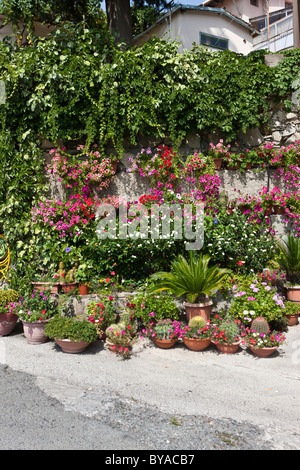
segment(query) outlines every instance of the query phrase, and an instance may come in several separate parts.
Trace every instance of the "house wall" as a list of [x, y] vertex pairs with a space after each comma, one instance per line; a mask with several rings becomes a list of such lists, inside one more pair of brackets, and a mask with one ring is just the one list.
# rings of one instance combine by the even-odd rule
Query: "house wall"
[[[38, 22], [34, 22], [35, 32], [36, 36], [41, 37], [46, 37], [54, 28], [40, 23]], [[10, 37], [12, 38], [12, 42], [14, 43], [16, 39], [13, 29], [10, 23], [8, 23], [8, 24], [1, 28], [0, 31], [0, 42], [1, 40], [2, 42], [5, 37]], [[2, 15], [0, 15], [0, 25], [4, 24], [5, 17]], [[26, 37], [27, 32], [25, 31], [23, 35], [24, 40]], [[22, 25], [20, 22], [20, 29], [22, 29]]]
[[213, 12], [199, 11], [192, 10], [181, 13], [177, 13], [168, 18], [168, 23], [166, 20], [158, 25], [146, 34], [138, 38], [135, 42], [136, 45], [140, 45], [148, 40], [152, 36], [161, 37], [165, 35], [173, 40], [178, 39], [182, 44], [178, 51], [185, 49], [189, 50], [193, 47], [193, 43], [200, 44], [200, 32], [224, 38], [229, 40], [229, 50], [246, 55], [253, 50], [253, 39], [250, 33], [247, 29], [223, 15], [217, 15]]
[[[225, 8], [229, 12], [249, 23], [249, 19], [255, 17], [264, 15], [267, 13], [266, 6], [266, 0], [257, 0], [257, 6], [251, 5], [250, 0], [224, 0], [215, 5], [219, 8]], [[285, 0], [269, 0], [269, 9], [270, 13], [285, 8]], [[206, 6], [211, 6], [207, 2], [203, 4]]]

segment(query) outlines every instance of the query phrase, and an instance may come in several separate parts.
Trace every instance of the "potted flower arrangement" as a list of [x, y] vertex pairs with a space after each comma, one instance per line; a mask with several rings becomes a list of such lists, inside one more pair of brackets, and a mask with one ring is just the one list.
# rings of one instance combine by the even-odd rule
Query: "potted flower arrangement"
[[142, 330], [142, 334], [148, 336], [152, 339], [156, 346], [163, 349], [168, 349], [174, 346], [181, 335], [180, 322], [175, 320], [171, 323], [167, 322], [162, 322], [155, 325], [151, 328]]
[[112, 296], [104, 296], [98, 301], [91, 301], [87, 307], [86, 311], [87, 315], [87, 319], [96, 325], [97, 332], [100, 339], [106, 339], [105, 331], [111, 324], [115, 323], [117, 316], [115, 309], [113, 300], [114, 300]]
[[85, 264], [80, 264], [78, 268], [75, 273], [74, 279], [76, 283], [78, 283], [79, 294], [82, 295], [88, 295], [89, 291], [89, 277], [90, 275], [88, 269], [90, 268]]
[[181, 331], [181, 335], [183, 343], [191, 350], [196, 351], [201, 351], [207, 348], [211, 343], [211, 339], [210, 320], [206, 320], [201, 317], [193, 317], [189, 322]]
[[241, 322], [237, 319], [233, 319], [229, 317], [223, 318], [216, 315], [213, 322], [212, 329], [212, 340], [216, 346], [219, 351], [224, 354], [234, 354], [239, 348], [241, 342], [240, 333], [240, 326]]
[[59, 277], [56, 272], [56, 271], [49, 269], [51, 270], [44, 270], [39, 274], [37, 274], [32, 282], [32, 285], [34, 289], [39, 289], [42, 293], [45, 289], [49, 289], [51, 286], [51, 293], [55, 294], [59, 293], [61, 289], [61, 285], [58, 281], [58, 277]]
[[207, 320], [210, 318], [213, 303], [211, 297], [216, 291], [222, 287], [222, 283], [226, 275], [231, 271], [225, 268], [221, 268], [217, 265], [209, 266], [211, 256], [200, 253], [197, 257], [194, 252], [190, 251], [189, 260], [186, 260], [183, 255], [179, 255], [172, 263], [170, 272], [157, 272], [149, 277], [155, 282], [148, 290], [153, 293], [163, 291], [169, 292], [178, 297], [184, 296], [187, 300], [184, 304], [188, 322], [194, 316], [201, 316]]
[[215, 167], [217, 170], [221, 169], [224, 158], [228, 158], [230, 155], [230, 149], [231, 147], [229, 143], [227, 146], [224, 143], [223, 139], [220, 139], [218, 143], [215, 145], [212, 143], [209, 144], [209, 149], [207, 153], [209, 157], [210, 156], [214, 159]]
[[285, 312], [284, 314], [285, 316], [288, 320], [288, 326], [294, 326], [298, 324], [298, 320], [300, 311], [300, 307], [298, 303], [296, 302], [286, 301], [285, 304]]
[[17, 317], [16, 310], [17, 304], [19, 297], [18, 293], [13, 289], [2, 289], [0, 292], [0, 336], [4, 336], [8, 335], [13, 331], [18, 320], [18, 315]]
[[280, 296], [275, 287], [271, 285], [261, 277], [249, 277], [240, 280], [238, 283], [233, 286], [233, 296], [227, 312], [233, 317], [239, 319], [244, 326], [249, 326], [254, 318], [263, 316], [274, 329], [284, 316], [285, 310], [285, 299], [281, 296]]
[[55, 343], [66, 353], [79, 353], [85, 351], [90, 344], [97, 339], [98, 336], [95, 325], [85, 318], [75, 317], [68, 317], [57, 315], [49, 321], [44, 330], [45, 336], [51, 339], [54, 339]]
[[121, 322], [116, 323], [112, 324], [107, 328], [105, 332], [106, 336], [106, 343], [111, 351], [120, 355], [124, 360], [130, 357], [133, 344], [136, 340], [136, 336], [132, 334], [131, 325], [125, 322]]
[[286, 283], [287, 299], [293, 302], [300, 303], [300, 238], [291, 233], [287, 235], [287, 239], [282, 239], [278, 241], [278, 245], [280, 252], [280, 254], [277, 260], [281, 269], [285, 272], [286, 276]]
[[44, 329], [49, 320], [54, 317], [57, 312], [56, 300], [51, 296], [50, 291], [46, 290], [42, 292], [34, 289], [31, 294], [21, 301], [21, 304], [16, 312], [21, 321], [22, 321], [24, 334], [29, 344], [40, 344], [46, 342], [47, 338], [44, 334]]
[[269, 357], [279, 346], [285, 342], [285, 337], [282, 332], [273, 331], [273, 332], [270, 331], [268, 322], [262, 317], [256, 317], [251, 324], [251, 328], [247, 327], [241, 334], [242, 340], [256, 356], [261, 357]]

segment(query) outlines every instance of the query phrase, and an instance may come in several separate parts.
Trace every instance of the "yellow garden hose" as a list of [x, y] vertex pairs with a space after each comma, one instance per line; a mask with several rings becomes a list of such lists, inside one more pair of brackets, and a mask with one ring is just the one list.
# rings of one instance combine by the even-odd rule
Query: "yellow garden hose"
[[0, 238], [0, 281], [7, 277], [6, 276], [6, 275], [8, 271], [11, 259], [11, 253], [5, 238], [1, 233]]

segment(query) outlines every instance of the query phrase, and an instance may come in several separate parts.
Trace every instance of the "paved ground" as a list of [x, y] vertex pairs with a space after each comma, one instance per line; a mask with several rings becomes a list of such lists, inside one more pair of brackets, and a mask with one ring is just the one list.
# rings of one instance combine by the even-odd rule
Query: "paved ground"
[[[15, 386], [15, 412], [0, 404], [1, 413], [0, 448], [28, 448], [29, 444], [34, 448], [144, 449], [176, 450], [193, 449], [253, 449], [300, 450], [299, 410], [300, 404], [300, 325], [291, 327], [287, 334], [288, 343], [267, 359], [258, 359], [243, 347], [233, 356], [219, 354], [213, 345], [203, 352], [192, 352], [180, 344], [169, 350], [161, 350], [145, 339], [135, 344], [132, 357], [125, 361], [109, 351], [104, 343], [98, 339], [85, 353], [74, 355], [65, 353], [52, 341], [36, 346], [28, 344], [22, 332], [22, 325], [18, 324], [11, 336], [0, 338], [0, 375], [4, 390], [0, 388], [0, 394], [11, 393]], [[41, 423], [32, 424], [31, 436], [42, 434], [47, 429], [49, 439], [33, 444], [33, 440], [24, 439], [15, 444], [6, 438], [9, 416], [16, 423], [28, 400], [35, 401], [37, 414], [41, 415]], [[39, 403], [44, 401], [51, 411], [45, 416], [39, 412]], [[84, 444], [80, 440], [77, 427], [83, 424], [88, 432], [83, 431]], [[73, 443], [61, 436], [72, 435], [72, 428], [74, 434]], [[17, 427], [21, 430], [24, 423], [21, 419]], [[30, 421], [25, 424], [30, 434]], [[55, 434], [59, 438], [55, 443]]]

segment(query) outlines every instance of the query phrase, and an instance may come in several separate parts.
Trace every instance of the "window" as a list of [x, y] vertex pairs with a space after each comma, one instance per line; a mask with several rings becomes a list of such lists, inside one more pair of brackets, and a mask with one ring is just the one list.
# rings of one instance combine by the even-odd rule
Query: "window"
[[225, 39], [220, 37], [209, 35], [205, 33], [200, 33], [200, 45], [202, 45], [214, 48], [223, 50], [227, 50], [228, 48], [228, 39]]
[[258, 0], [250, 0], [250, 4], [257, 7], [260, 6], [258, 4]]

